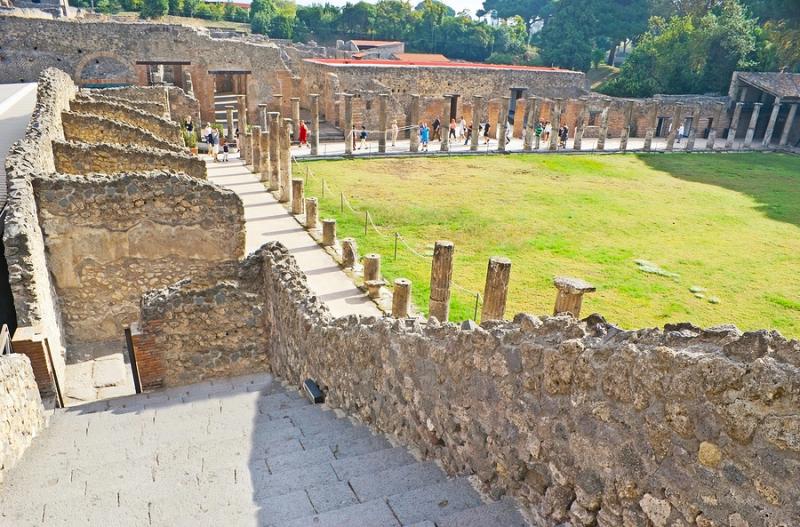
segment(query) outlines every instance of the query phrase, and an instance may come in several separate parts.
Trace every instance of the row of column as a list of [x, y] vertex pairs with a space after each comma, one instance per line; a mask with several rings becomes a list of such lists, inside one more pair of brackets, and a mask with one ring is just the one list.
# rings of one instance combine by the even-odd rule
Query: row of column
[[[780, 111], [782, 102], [780, 98], [776, 98], [773, 105], [767, 125], [764, 136], [761, 143], [763, 147], [769, 147], [772, 142], [775, 132], [775, 128]], [[744, 143], [745, 146], [751, 146], [753, 142], [755, 133], [763, 103], [759, 102], [754, 102], [752, 111], [745, 136]], [[735, 105], [730, 127], [726, 142], [726, 147], [731, 148], [736, 135], [743, 108], [745, 104], [743, 101], [738, 101]], [[789, 137], [797, 112], [798, 103], [790, 106], [788, 115], [778, 142], [778, 146], [784, 146], [788, 144]]]

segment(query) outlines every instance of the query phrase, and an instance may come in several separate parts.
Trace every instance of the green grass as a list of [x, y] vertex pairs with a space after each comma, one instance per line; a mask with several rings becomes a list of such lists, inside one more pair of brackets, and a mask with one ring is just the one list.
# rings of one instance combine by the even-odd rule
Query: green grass
[[595, 90], [616, 76], [619, 72], [619, 68], [604, 64], [600, 64], [597, 68], [591, 68], [586, 74], [587, 81], [589, 82], [591, 89]]
[[[384, 276], [412, 279], [416, 305], [426, 311], [431, 261], [413, 255], [401, 245], [394, 260], [394, 232], [399, 232], [417, 252], [430, 255], [435, 239], [451, 239], [456, 247], [454, 279], [463, 288], [482, 292], [488, 258], [493, 255], [508, 256], [513, 263], [507, 316], [520, 312], [550, 313], [555, 296], [553, 275], [570, 275], [592, 282], [599, 290], [584, 300], [584, 313], [597, 312], [623, 327], [634, 328], [687, 320], [703, 326], [732, 322], [743, 329], [775, 328], [789, 336], [800, 337], [800, 158], [788, 155], [755, 153], [730, 155], [635, 155], [581, 156], [547, 155], [322, 161], [301, 165], [299, 171], [311, 169], [306, 195], [321, 197], [322, 179], [329, 189], [321, 202], [321, 217], [336, 217], [339, 237], [357, 237], [361, 254], [374, 251], [382, 255]], [[451, 321], [473, 318], [475, 296], [457, 289], [453, 296]], [[364, 210], [368, 210], [386, 237], [379, 236], [372, 228], [364, 235]], [[340, 210], [340, 190], [360, 214]]]

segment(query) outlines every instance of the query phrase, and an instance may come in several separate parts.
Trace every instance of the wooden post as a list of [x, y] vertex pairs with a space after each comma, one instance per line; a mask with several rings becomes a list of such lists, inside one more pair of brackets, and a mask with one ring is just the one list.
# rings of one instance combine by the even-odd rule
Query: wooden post
[[291, 142], [290, 133], [290, 129], [292, 125], [292, 120], [284, 118], [280, 131], [280, 143], [281, 149], [280, 162], [281, 166], [279, 186], [280, 184], [280, 191], [278, 200], [281, 204], [291, 202], [292, 196], [292, 188], [291, 184], [292, 174]]
[[336, 242], [336, 219], [322, 219], [322, 234], [323, 232], [322, 241], [322, 246], [334, 246]]
[[452, 279], [454, 244], [449, 241], [437, 241], [435, 245], [431, 269], [430, 295], [429, 306], [429, 313], [431, 317], [435, 317], [440, 321], [447, 321], [449, 316], [450, 289]]
[[305, 214], [306, 212], [305, 227], [309, 230], [316, 229], [318, 224], [318, 202], [316, 197], [305, 198]]
[[593, 292], [597, 289], [590, 284], [582, 280], [568, 277], [555, 277], [554, 284], [558, 291], [555, 304], [554, 313], [556, 315], [562, 313], [570, 313], [577, 319], [580, 315], [583, 295], [588, 292]]
[[491, 257], [488, 264], [484, 293], [484, 301], [481, 316], [481, 321], [496, 320], [502, 320], [505, 313], [506, 304], [511, 268], [511, 262], [508, 258], [502, 257]]
[[304, 213], [304, 180], [299, 178], [292, 178], [292, 199], [291, 212], [295, 215], [300, 215]]
[[319, 94], [310, 94], [311, 115], [310, 138], [310, 151], [311, 155], [318, 155], [319, 145], [319, 125], [320, 121], [319, 112]]
[[380, 254], [371, 253], [364, 256], [363, 263], [364, 268], [363, 273], [363, 278], [365, 282], [369, 281], [378, 280], [380, 279]]
[[409, 133], [409, 152], [418, 152], [419, 150], [420, 139], [419, 135], [420, 103], [420, 96], [417, 94], [410, 94], [410, 101], [409, 126], [410, 126]]
[[346, 238], [342, 240], [342, 263], [344, 267], [353, 268], [358, 260], [358, 253], [356, 240], [353, 238]]
[[379, 126], [378, 149], [379, 153], [386, 153], [387, 121], [387, 107], [389, 94], [383, 93], [379, 95]]
[[470, 143], [470, 151], [477, 151], [479, 146], [479, 142], [482, 131], [480, 125], [482, 118], [485, 113], [484, 108], [484, 101], [482, 96], [473, 96], [473, 105], [472, 120], [473, 128]]
[[281, 169], [281, 164], [280, 160], [282, 152], [281, 145], [281, 127], [280, 114], [277, 112], [269, 112], [269, 136], [270, 176], [268, 188], [269, 191], [276, 191], [280, 189]]
[[410, 280], [403, 278], [398, 278], [394, 280], [394, 284], [392, 308], [392, 317], [400, 319], [409, 317], [411, 305], [411, 296], [412, 284]]

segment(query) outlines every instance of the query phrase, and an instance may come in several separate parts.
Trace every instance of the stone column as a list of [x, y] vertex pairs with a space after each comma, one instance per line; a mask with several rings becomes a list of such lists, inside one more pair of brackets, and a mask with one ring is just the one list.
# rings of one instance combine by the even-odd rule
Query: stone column
[[[299, 130], [300, 114], [300, 97], [291, 97], [292, 112], [291, 117], [294, 124]], [[295, 139], [297, 140], [299, 133], [297, 133]]]
[[652, 142], [655, 135], [656, 128], [658, 119], [659, 108], [659, 104], [657, 102], [653, 102], [653, 107], [651, 111], [652, 113], [650, 117], [650, 126], [646, 132], [643, 146], [643, 150], [647, 152], [652, 151]]
[[375, 280], [379, 280], [381, 276], [380, 267], [381, 260], [379, 254], [372, 253], [364, 256], [363, 261], [363, 278], [364, 282]]
[[192, 77], [190, 72], [184, 70], [183, 73], [184, 86], [184, 90], [189, 96], [194, 97], [193, 82]]
[[473, 113], [472, 117], [473, 129], [470, 141], [470, 151], [477, 151], [479, 146], [479, 142], [481, 134], [480, 125], [481, 120], [484, 114], [484, 101], [482, 96], [473, 96]]
[[344, 129], [345, 145], [344, 151], [346, 155], [352, 155], [353, 149], [353, 110], [352, 103], [353, 95], [346, 93], [343, 94], [345, 105]]
[[451, 96], [446, 94], [443, 98], [443, 106], [445, 111], [441, 112], [443, 116], [440, 131], [441, 131], [440, 152], [446, 152], [450, 150], [449, 139], [449, 129], [450, 121], [449, 117], [444, 117], [449, 115], [449, 110], [451, 102]]
[[233, 106], [229, 105], [225, 107], [226, 109], [226, 117], [227, 131], [226, 138], [228, 142], [233, 142], [235, 138], [233, 119]]
[[319, 102], [319, 94], [310, 94], [311, 117], [310, 136], [310, 151], [311, 155], [318, 155], [319, 149], [319, 129], [320, 125]]
[[336, 245], [336, 219], [322, 219], [322, 245], [328, 247]]
[[725, 107], [724, 103], [716, 103], [714, 112], [712, 118], [711, 126], [709, 126], [709, 131], [706, 144], [706, 150], [714, 150], [716, 140], [717, 136], [717, 131], [723, 110], [724, 111]]
[[305, 198], [305, 225], [306, 229], [311, 230], [316, 229], [318, 225], [318, 201], [316, 197]]
[[239, 131], [239, 142], [243, 143], [239, 145], [240, 155], [245, 163], [246, 164], [251, 164], [251, 153], [248, 148], [246, 133], [247, 129], [247, 116], [246, 95], [237, 95], [237, 127]]
[[281, 177], [281, 155], [282, 151], [281, 144], [281, 124], [279, 112], [268, 112], [270, 126], [269, 127], [269, 136], [270, 176], [268, 190], [273, 191], [279, 190]]
[[781, 102], [780, 98], [776, 97], [773, 106], [772, 110], [767, 126], [762, 144], [764, 147], [769, 148], [771, 143], [775, 128], [775, 127], [780, 110]]
[[667, 138], [666, 147], [666, 151], [670, 152], [674, 150], [674, 145], [681, 123], [683, 116], [683, 103], [675, 103], [675, 110], [672, 118], [672, 122], [670, 131]]
[[506, 137], [508, 125], [508, 117], [510, 101], [510, 96], [502, 96], [500, 110], [498, 116], [497, 128], [498, 132], [498, 144], [497, 149], [500, 153], [506, 151]]
[[582, 145], [582, 140], [584, 133], [586, 118], [587, 109], [584, 103], [578, 115], [573, 145], [573, 149], [580, 152]]
[[744, 145], [748, 147], [751, 146], [754, 136], [760, 112], [762, 105], [763, 104], [758, 102], [753, 104], [753, 108], [751, 116], [745, 138]]
[[735, 107], [728, 131], [725, 146], [726, 149], [732, 149], [734, 145], [738, 124], [744, 104], [743, 102], [736, 102]]
[[411, 309], [411, 293], [412, 285], [410, 280], [403, 278], [397, 278], [394, 282], [392, 309], [392, 317], [400, 319], [409, 317]]
[[552, 115], [550, 120], [551, 122], [552, 133], [551, 133], [549, 149], [553, 151], [557, 150], [559, 138], [558, 137], [558, 130], [560, 127], [560, 120], [564, 99], [562, 98], [557, 98], [553, 105]]
[[410, 143], [409, 148], [409, 152], [418, 152], [420, 140], [419, 134], [420, 106], [420, 96], [417, 94], [410, 94], [409, 136]]
[[304, 191], [304, 180], [299, 178], [294, 178], [291, 180], [292, 186], [292, 198], [291, 213], [295, 215], [300, 215], [304, 213], [304, 206], [305, 202]]
[[532, 149], [535, 136], [535, 129], [539, 119], [539, 105], [537, 97], [529, 97], [526, 102], [526, 114], [527, 118], [524, 124], [524, 136], [523, 151], [531, 151]]
[[554, 284], [558, 291], [554, 311], [554, 316], [563, 313], [571, 313], [576, 319], [579, 318], [582, 304], [582, 296], [586, 293], [596, 291], [595, 287], [585, 281], [573, 278], [563, 277], [555, 277]]
[[435, 245], [431, 270], [431, 274], [429, 308], [429, 313], [431, 317], [435, 317], [440, 321], [444, 322], [448, 320], [449, 314], [450, 290], [452, 278], [454, 245], [449, 241], [437, 241]]
[[508, 258], [500, 257], [492, 257], [489, 261], [484, 292], [484, 301], [481, 316], [481, 322], [492, 320], [502, 320], [505, 313], [506, 304], [511, 268], [511, 262]]
[[789, 139], [789, 135], [791, 131], [796, 114], [798, 105], [797, 103], [791, 105], [779, 142], [779, 146], [783, 146], [787, 145]]
[[292, 189], [291, 185], [292, 173], [291, 141], [290, 134], [290, 129], [292, 125], [292, 119], [284, 118], [280, 132], [281, 142], [281, 149], [280, 160], [281, 168], [279, 186], [280, 184], [280, 192], [278, 201], [282, 203], [287, 203], [291, 201], [292, 197]]
[[626, 101], [624, 107], [624, 122], [620, 137], [620, 151], [625, 152], [627, 149], [628, 141], [630, 133], [630, 126], [634, 104], [633, 101]]
[[270, 135], [269, 131], [262, 130], [261, 135], [261, 142], [260, 146], [261, 156], [261, 166], [259, 170], [260, 178], [259, 178], [261, 182], [269, 182], [271, 169], [269, 148], [270, 142]]
[[701, 113], [701, 109], [700, 105], [694, 105], [692, 112], [692, 123], [690, 128], [688, 132], [688, 136], [685, 151], [693, 151], [695, 145], [696, 139], [697, 125], [699, 122]]
[[603, 151], [605, 147], [605, 143], [608, 135], [608, 123], [609, 111], [610, 107], [608, 102], [604, 100], [604, 105], [603, 109], [601, 113], [600, 125], [597, 143], [597, 150]]
[[[300, 98], [302, 94], [301, 88], [301, 84], [302, 78], [298, 76], [294, 76], [291, 78], [292, 88], [292, 97], [296, 98]], [[300, 121], [295, 120], [296, 123]]]
[[379, 126], [378, 149], [378, 153], [386, 153], [387, 121], [387, 107], [389, 94], [383, 93], [379, 95]]
[[282, 104], [283, 106], [283, 95], [281, 94], [273, 94], [272, 96], [274, 101], [273, 103], [274, 107], [274, 111], [278, 113], [283, 113]]
[[251, 126], [252, 142], [252, 163], [254, 170], [255, 174], [260, 174], [261, 162], [261, 130], [260, 126]]
[[352, 238], [346, 238], [342, 240], [342, 265], [347, 268], [353, 268], [358, 260], [358, 253], [356, 240]]
[[261, 103], [257, 105], [258, 111], [259, 116], [258, 123], [262, 128], [262, 134], [268, 131], [269, 127], [267, 115], [267, 103]]

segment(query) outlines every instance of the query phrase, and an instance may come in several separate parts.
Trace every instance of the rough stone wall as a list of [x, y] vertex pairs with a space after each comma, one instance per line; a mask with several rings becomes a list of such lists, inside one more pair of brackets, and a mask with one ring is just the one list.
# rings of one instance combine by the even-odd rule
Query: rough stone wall
[[71, 103], [71, 110], [78, 113], [97, 115], [104, 118], [118, 121], [146, 131], [170, 143], [178, 145], [183, 144], [181, 126], [176, 122], [141, 111], [132, 106], [105, 101], [85, 100], [76, 100]]
[[138, 100], [132, 101], [131, 99], [113, 95], [115, 89], [95, 89], [91, 90], [81, 90], [76, 96], [76, 100], [89, 101], [102, 101], [129, 105], [134, 102], [137, 109], [158, 116], [163, 116], [167, 114], [169, 110], [166, 99], [162, 100], [147, 100], [149, 101]]
[[268, 369], [267, 338], [269, 327], [264, 318], [264, 299], [261, 289], [261, 255], [253, 255], [241, 265], [235, 274], [210, 287], [200, 289], [190, 282], [181, 282], [165, 289], [148, 292], [141, 300], [140, 333], [149, 337], [141, 350], [137, 343], [137, 356], [143, 353], [159, 364], [149, 368], [156, 373], [146, 380], [150, 385], [179, 386], [203, 379], [247, 374]]
[[149, 132], [119, 121], [105, 118], [96, 115], [71, 112], [63, 112], [61, 117], [65, 139], [69, 141], [92, 143], [112, 143], [120, 145], [132, 145], [141, 147], [168, 150], [176, 152], [185, 152], [185, 147], [165, 141]]
[[17, 354], [0, 356], [0, 484], [6, 471], [10, 469], [22, 455], [36, 435], [48, 425], [34, 375], [28, 357]]
[[283, 247], [269, 244], [262, 249], [271, 369], [295, 384], [312, 377], [327, 391], [327, 402], [419, 448], [425, 455], [440, 459], [451, 473], [475, 473], [493, 495], [510, 493], [526, 504], [541, 526], [787, 526], [800, 524], [800, 488], [795, 483], [800, 467], [800, 343], [763, 331], [741, 335], [733, 326], [704, 330], [685, 324], [658, 330], [623, 331], [594, 316], [580, 323], [568, 316], [540, 318], [519, 314], [513, 322], [492, 323], [466, 330], [447, 324], [353, 317], [334, 319], [307, 288], [305, 277]]
[[107, 144], [92, 144], [58, 141], [53, 141], [52, 148], [57, 172], [68, 174], [82, 174], [99, 173], [112, 174], [164, 170], [170, 170], [203, 180], [207, 179], [207, 170], [205, 162], [198, 158], [185, 153], [172, 152], [164, 150]]
[[54, 175], [38, 177], [33, 182], [48, 258], [48, 263], [62, 310], [66, 345], [72, 358], [100, 350], [116, 350], [124, 347], [123, 328], [138, 318], [140, 297], [145, 291], [166, 286], [186, 277], [196, 277], [197, 283], [215, 283], [221, 276], [226, 276], [244, 254], [244, 230], [243, 207], [238, 197], [232, 192], [184, 175], [162, 172], [138, 174], [76, 176]]

